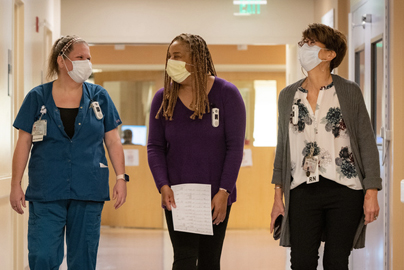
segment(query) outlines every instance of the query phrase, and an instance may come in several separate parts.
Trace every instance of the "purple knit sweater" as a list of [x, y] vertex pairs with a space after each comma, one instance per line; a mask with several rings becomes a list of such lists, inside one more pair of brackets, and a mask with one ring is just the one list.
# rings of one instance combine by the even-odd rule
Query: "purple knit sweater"
[[243, 155], [246, 119], [246, 113], [243, 100], [237, 88], [232, 84], [217, 77], [208, 96], [211, 107], [219, 109], [219, 127], [212, 127], [211, 113], [205, 114], [202, 119], [189, 119], [193, 112], [186, 107], [178, 97], [174, 112], [172, 121], [168, 120], [161, 116], [156, 120], [155, 117], [161, 104], [163, 95], [163, 89], [159, 90], [154, 97], [151, 106], [148, 143], [148, 162], [158, 190], [164, 185], [172, 185], [188, 183], [211, 184], [212, 197], [218, 192], [219, 188], [223, 188], [230, 192], [228, 203], [229, 205], [236, 201], [236, 182]]

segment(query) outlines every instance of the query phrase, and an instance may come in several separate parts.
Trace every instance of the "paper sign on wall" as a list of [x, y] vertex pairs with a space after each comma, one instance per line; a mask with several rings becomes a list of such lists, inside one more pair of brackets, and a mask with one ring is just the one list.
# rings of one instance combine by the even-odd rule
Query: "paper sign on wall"
[[139, 150], [137, 149], [124, 149], [125, 162], [125, 166], [139, 166]]

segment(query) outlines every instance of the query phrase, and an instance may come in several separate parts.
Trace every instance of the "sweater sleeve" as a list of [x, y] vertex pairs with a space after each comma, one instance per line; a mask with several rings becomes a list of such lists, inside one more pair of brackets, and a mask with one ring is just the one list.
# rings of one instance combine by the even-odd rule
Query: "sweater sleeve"
[[157, 188], [160, 193], [161, 186], [169, 185], [168, 174], [167, 169], [166, 154], [167, 142], [165, 138], [164, 121], [165, 121], [164, 117], [160, 115], [158, 120], [155, 117], [161, 105], [163, 94], [163, 89], [160, 89], [155, 95], [152, 102], [151, 106], [149, 124], [149, 131], [147, 149], [149, 166], [151, 171]]
[[353, 93], [353, 100], [357, 101], [357, 118], [356, 122], [358, 125], [356, 137], [357, 137], [357, 141], [361, 162], [363, 166], [363, 186], [365, 190], [370, 189], [375, 189], [382, 190], [382, 181], [380, 177], [380, 166], [379, 155], [374, 134], [367, 109], [366, 108], [360, 88], [355, 85]]
[[278, 106], [278, 124], [277, 143], [275, 155], [274, 166], [272, 180], [272, 184], [282, 185], [282, 165], [285, 146], [284, 148], [284, 140], [286, 139], [284, 133], [284, 126], [283, 128], [284, 117], [283, 112], [280, 110], [284, 107], [282, 105], [284, 101], [283, 99], [283, 95], [284, 91], [281, 91], [280, 95], [279, 93]]
[[220, 187], [225, 189], [230, 193], [232, 192], [235, 186], [239, 171], [243, 156], [246, 122], [246, 112], [244, 102], [238, 89], [232, 84], [227, 82], [224, 86], [223, 93], [225, 93], [224, 102], [224, 116], [226, 151], [225, 159], [221, 178]]

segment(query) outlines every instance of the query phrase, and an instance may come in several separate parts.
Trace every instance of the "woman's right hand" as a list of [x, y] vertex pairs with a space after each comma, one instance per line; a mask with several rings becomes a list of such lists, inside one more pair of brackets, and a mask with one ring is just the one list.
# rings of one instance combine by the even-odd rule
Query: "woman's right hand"
[[174, 197], [174, 194], [172, 190], [168, 185], [164, 185], [160, 190], [162, 201], [162, 205], [166, 207], [167, 210], [171, 211], [173, 206], [175, 209], [176, 207], [175, 201]]
[[24, 212], [22, 208], [22, 205], [25, 209], [26, 208], [25, 195], [20, 185], [16, 185], [11, 187], [10, 198], [10, 203], [12, 207], [13, 210], [20, 214], [23, 214]]
[[272, 233], [274, 229], [274, 226], [276, 218], [280, 215], [284, 215], [285, 214], [285, 210], [282, 198], [279, 198], [275, 197], [274, 203], [272, 209], [271, 216], [270, 233]]

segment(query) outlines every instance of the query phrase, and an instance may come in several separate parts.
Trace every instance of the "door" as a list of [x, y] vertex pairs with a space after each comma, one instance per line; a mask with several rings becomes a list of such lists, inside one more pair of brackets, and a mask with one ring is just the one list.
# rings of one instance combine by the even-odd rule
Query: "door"
[[383, 190], [378, 193], [378, 198], [380, 209], [378, 220], [372, 223], [367, 226], [366, 240], [365, 249], [354, 250], [350, 259], [350, 269], [379, 270], [383, 269], [388, 270], [388, 228], [387, 224], [388, 218], [388, 185], [389, 161], [385, 158], [389, 150], [388, 146], [390, 133], [388, 125], [389, 121], [388, 109], [389, 101], [389, 94], [387, 76], [387, 53], [388, 43], [386, 25], [384, 20], [378, 20], [375, 18], [385, 18], [386, 9], [384, 1], [376, 0], [364, 0], [360, 1], [356, 1], [356, 5], [351, 7], [351, 17], [352, 27], [350, 30], [350, 42], [349, 47], [351, 59], [350, 68], [353, 72], [350, 73], [351, 80], [355, 80], [361, 87], [371, 120], [379, 152], [380, 168], [381, 177], [383, 180]]

